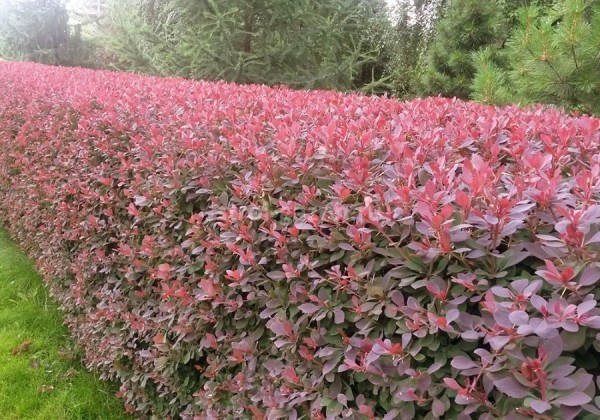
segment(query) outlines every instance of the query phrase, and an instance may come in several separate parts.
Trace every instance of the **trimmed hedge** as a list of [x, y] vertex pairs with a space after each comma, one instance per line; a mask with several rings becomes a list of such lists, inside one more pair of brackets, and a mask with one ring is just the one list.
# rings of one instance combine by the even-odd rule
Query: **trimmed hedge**
[[439, 98], [402, 103], [384, 98], [180, 80], [5, 62], [0, 63], [0, 217], [27, 252], [36, 258], [52, 292], [65, 309], [66, 323], [85, 351], [87, 365], [122, 383], [119, 394], [131, 412], [161, 418], [387, 418], [570, 418], [599, 415], [600, 288], [600, 119], [566, 116], [557, 110], [497, 108]]

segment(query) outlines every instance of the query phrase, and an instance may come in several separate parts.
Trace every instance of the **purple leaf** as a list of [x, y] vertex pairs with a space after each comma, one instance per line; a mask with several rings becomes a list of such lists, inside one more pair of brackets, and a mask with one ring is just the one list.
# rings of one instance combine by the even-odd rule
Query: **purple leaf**
[[576, 332], [579, 330], [579, 326], [578, 325], [575, 321], [571, 320], [565, 320], [560, 323], [561, 327], [565, 330], [571, 332]]
[[440, 417], [444, 414], [446, 410], [444, 404], [441, 400], [437, 399], [434, 399], [432, 405], [432, 414], [436, 417]]
[[269, 371], [270, 372], [278, 372], [284, 369], [285, 365], [279, 360], [273, 359], [269, 359], [263, 362], [263, 367]]
[[490, 289], [493, 294], [499, 297], [508, 298], [510, 297], [510, 292], [507, 288], [496, 286], [495, 286]]
[[451, 362], [451, 366], [457, 369], [462, 370], [468, 369], [478, 366], [476, 365], [477, 364], [467, 357], [463, 356], [457, 356], [453, 358]]
[[487, 364], [491, 364], [494, 358], [494, 357], [490, 352], [485, 349], [481, 348], [479, 348], [474, 351], [475, 355], [476, 354], [480, 357], [483, 362]]
[[589, 300], [584, 302], [583, 302], [577, 306], [577, 314], [580, 316], [587, 313], [588, 312], [595, 308], [596, 308], [597, 302], [594, 300]]
[[412, 338], [412, 334], [410, 333], [404, 333], [402, 336], [402, 346], [404, 349], [408, 348], [408, 346]]
[[510, 342], [510, 337], [506, 336], [495, 336], [497, 337], [492, 337], [489, 342], [490, 342], [491, 347], [495, 350], [499, 350], [503, 347], [509, 342]]
[[512, 208], [511, 213], [512, 214], [522, 213], [526, 212], [532, 208], [536, 206], [536, 203], [529, 202], [527, 201], [523, 201], [518, 204], [514, 207]]
[[556, 335], [556, 336], [546, 340], [540, 346], [543, 350], [546, 356], [545, 362], [550, 363], [559, 358], [563, 350], [562, 339], [561, 341], [560, 335]]
[[285, 278], [285, 273], [282, 271], [270, 271], [272, 272], [268, 272], [267, 275], [270, 279], [278, 281], [279, 280], [281, 280]]
[[339, 361], [339, 358], [335, 358], [326, 362], [323, 364], [322, 373], [324, 375], [326, 375], [332, 371], [337, 365]]
[[530, 295], [530, 296], [540, 290], [540, 289], [543, 285], [543, 281], [539, 279], [535, 280], [534, 280], [524, 289], [523, 294], [526, 295]]
[[297, 222], [299, 223], [295, 223], [295, 227], [300, 230], [314, 230], [314, 228], [312, 224], [301, 222]]
[[549, 374], [549, 378], [556, 378], [565, 377], [569, 375], [575, 371], [576, 367], [571, 365], [560, 365], [553, 369], [553, 371]]
[[397, 290], [395, 290], [391, 292], [390, 297], [393, 303], [397, 305], [398, 306], [403, 306], [405, 303], [404, 298], [401, 292]]
[[525, 249], [531, 253], [531, 254], [537, 258], [542, 259], [550, 258], [551, 256], [548, 250], [540, 244], [536, 243], [529, 243], [525, 244]]
[[585, 392], [589, 391], [588, 386], [592, 391], [594, 390], [593, 379], [593, 375], [587, 373], [583, 370], [579, 369], [576, 373], [571, 376], [571, 379], [575, 380], [576, 384], [576, 389], [579, 391]]
[[499, 380], [494, 383], [495, 386], [498, 390], [511, 397], [521, 399], [526, 397], [530, 395], [529, 389], [526, 388], [518, 382], [515, 378], [511, 377], [507, 377]]
[[560, 238], [550, 235], [541, 234], [537, 234], [536, 237], [545, 241], [555, 241], [560, 242]]
[[428, 369], [427, 372], [428, 374], [432, 374], [437, 371], [445, 365], [443, 364], [438, 362], [434, 362]]
[[594, 234], [589, 240], [585, 241], [586, 244], [591, 244], [600, 242], [600, 232], [598, 232]]
[[315, 354], [315, 356], [323, 358], [328, 357], [332, 355], [336, 352], [336, 349], [335, 348], [330, 346], [326, 346], [318, 350]]
[[600, 316], [592, 316], [580, 322], [580, 324], [588, 327], [596, 329], [600, 329]]
[[531, 255], [531, 253], [529, 252], [524, 251], [522, 252], [518, 252], [514, 254], [509, 257], [507, 262], [505, 268], [511, 267], [517, 264], [525, 259]]
[[528, 314], [524, 311], [514, 311], [509, 314], [509, 318], [512, 323], [517, 326], [524, 325], [529, 323], [529, 318]]
[[541, 311], [541, 308], [548, 305], [548, 302], [543, 298], [538, 295], [532, 295], [530, 299], [531, 304], [539, 311]]
[[[455, 398], [455, 403], [461, 405], [468, 405], [474, 402], [474, 399], [471, 397], [466, 395], [458, 394]], [[471, 419], [471, 417], [467, 415], [464, 417], [462, 419]], [[461, 420], [461, 417], [457, 419]], [[464, 412], [460, 414], [465, 414]]]
[[534, 329], [535, 334], [542, 338], [548, 339], [554, 338], [559, 334], [558, 329], [558, 325], [549, 325], [545, 320], [541, 320], [537, 318], [531, 320], [530, 324]]
[[467, 256], [467, 258], [472, 259], [480, 258], [481, 257], [486, 255], [486, 252], [481, 250], [472, 250]]
[[461, 333], [461, 338], [467, 341], [475, 341], [479, 339], [479, 335], [476, 331], [472, 330], [471, 330]]
[[[415, 401], [415, 399], [414, 388], [408, 388], [400, 391], [395, 394], [396, 398], [406, 402]], [[412, 392], [409, 391], [414, 391]]]
[[576, 386], [576, 382], [572, 379], [571, 378], [563, 377], [564, 378], [559, 378], [555, 381], [553, 382], [552, 387], [553, 389], [558, 390], [567, 390], [572, 389]]
[[581, 275], [579, 282], [580, 287], [581, 286], [588, 286], [592, 285], [597, 282], [600, 278], [600, 269], [595, 267], [590, 267], [592, 268], [586, 268]]
[[337, 308], [333, 310], [334, 316], [334, 323], [336, 324], [340, 324], [344, 322], [345, 316], [344, 311], [341, 309]]
[[305, 314], [311, 314], [316, 312], [321, 309], [319, 306], [312, 303], [306, 303], [301, 305], [297, 308]]
[[510, 312], [505, 308], [501, 306], [498, 306], [494, 312], [493, 314], [494, 318], [498, 324], [499, 324], [506, 327], [512, 327], [513, 325], [509, 317]]
[[443, 378], [443, 380], [447, 387], [454, 390], [461, 390], [462, 388], [455, 379], [451, 378]]
[[446, 314], [446, 319], [447, 323], [449, 323], [454, 321], [459, 318], [460, 312], [456, 309], [450, 309]]
[[274, 333], [278, 336], [286, 335], [286, 334], [290, 329], [291, 331], [291, 325], [288, 320], [283, 321], [278, 318], [273, 318], [267, 322], [267, 327]]
[[259, 316], [261, 319], [265, 319], [270, 317], [277, 312], [277, 309], [275, 308], [265, 308], [264, 310], [260, 312]]
[[399, 416], [400, 412], [398, 410], [394, 409], [393, 409], [384, 416], [382, 420], [394, 420], [400, 418]]
[[543, 413], [551, 408], [551, 406], [548, 402], [540, 400], [534, 400], [532, 401], [531, 402], [531, 408], [538, 413]]
[[571, 406], [576, 406], [583, 405], [589, 403], [593, 398], [582, 392], [575, 392], [566, 396], [555, 399], [554, 402], [562, 405]]
[[530, 280], [526, 279], [520, 279], [511, 282], [510, 287], [514, 290], [520, 294], [524, 294], [523, 293], [525, 289], [528, 285]]
[[535, 329], [530, 324], [526, 324], [518, 327], [516, 331], [517, 331], [518, 334], [523, 335], [528, 335], [534, 332]]

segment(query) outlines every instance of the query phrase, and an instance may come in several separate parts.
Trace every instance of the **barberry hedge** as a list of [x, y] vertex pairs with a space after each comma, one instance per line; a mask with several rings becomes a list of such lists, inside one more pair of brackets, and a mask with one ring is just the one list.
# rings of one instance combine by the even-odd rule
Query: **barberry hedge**
[[439, 98], [402, 103], [386, 98], [192, 81], [4, 62], [0, 64], [0, 216], [13, 236], [37, 262], [55, 298], [62, 304], [69, 328], [84, 349], [87, 365], [121, 384], [119, 395], [139, 417], [198, 419], [449, 418], [596, 418], [600, 413], [600, 288], [600, 120], [584, 116], [570, 117], [555, 109], [496, 108]]

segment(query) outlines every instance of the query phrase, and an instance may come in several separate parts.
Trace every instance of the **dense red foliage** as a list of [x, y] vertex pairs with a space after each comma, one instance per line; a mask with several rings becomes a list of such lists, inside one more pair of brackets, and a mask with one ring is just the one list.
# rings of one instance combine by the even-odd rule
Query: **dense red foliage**
[[87, 364], [122, 384], [119, 394], [137, 414], [191, 418], [436, 418], [573, 418], [583, 411], [598, 415], [600, 298], [600, 120], [587, 117], [570, 118], [557, 110], [496, 108], [440, 98], [401, 103], [391, 99], [218, 83], [207, 83], [4, 62], [0, 64], [0, 216], [15, 239], [36, 259], [55, 297], [63, 304], [69, 328], [85, 350]]

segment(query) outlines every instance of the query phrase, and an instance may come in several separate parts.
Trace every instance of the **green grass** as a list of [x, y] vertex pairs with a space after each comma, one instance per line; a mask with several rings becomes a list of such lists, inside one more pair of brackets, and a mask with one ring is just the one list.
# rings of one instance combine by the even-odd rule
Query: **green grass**
[[[69, 337], [57, 305], [49, 298], [45, 288], [31, 261], [12, 244], [5, 232], [0, 230], [0, 420], [18, 420], [125, 419], [122, 403], [114, 397], [115, 386], [101, 381], [92, 373], [85, 370], [74, 350], [73, 342]], [[31, 342], [29, 349], [21, 352], [15, 350], [22, 346], [27, 347], [27, 342]]]

